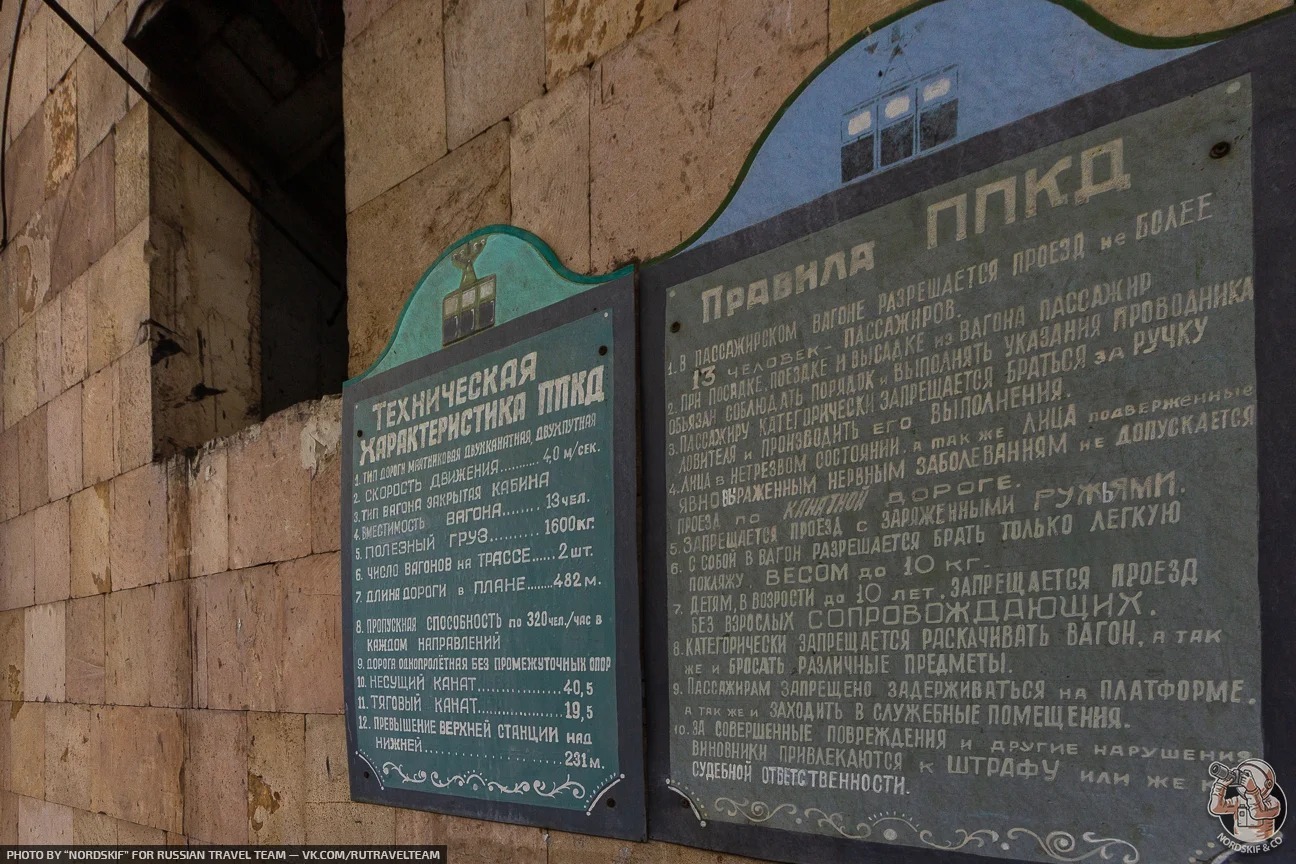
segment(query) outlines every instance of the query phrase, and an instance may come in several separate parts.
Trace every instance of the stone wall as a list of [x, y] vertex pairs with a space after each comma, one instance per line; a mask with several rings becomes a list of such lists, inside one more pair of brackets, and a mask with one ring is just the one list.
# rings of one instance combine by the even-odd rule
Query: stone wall
[[[165, 403], [179, 392], [153, 360], [163, 325], [213, 310], [189, 305], [172, 252], [195, 233], [166, 197], [168, 132], [39, 0], [31, 0], [16, 58], [7, 161], [11, 242], [0, 259], [0, 842], [445, 842], [459, 862], [717, 862], [737, 859], [655, 843], [633, 844], [348, 802], [342, 709], [338, 540], [338, 399], [300, 405], [199, 450], [159, 460], [172, 429], [191, 423], [220, 434], [231, 429], [218, 416], [164, 417]], [[345, 87], [351, 374], [376, 358], [413, 283], [444, 246], [475, 227], [507, 221], [535, 231], [577, 271], [601, 271], [666, 252], [699, 227], [721, 201], [754, 140], [782, 101], [838, 44], [901, 4], [885, 0], [348, 0]], [[1095, 0], [1097, 9], [1132, 30], [1162, 34], [1199, 32], [1241, 23], [1287, 4], [1281, 0]], [[74, 0], [68, 8], [136, 71], [119, 40], [138, 0]], [[0, 4], [0, 40], [7, 52], [18, 3]], [[233, 254], [224, 285], [243, 286], [247, 255]], [[237, 320], [249, 295], [218, 314]], [[239, 213], [225, 188], [206, 192]]]

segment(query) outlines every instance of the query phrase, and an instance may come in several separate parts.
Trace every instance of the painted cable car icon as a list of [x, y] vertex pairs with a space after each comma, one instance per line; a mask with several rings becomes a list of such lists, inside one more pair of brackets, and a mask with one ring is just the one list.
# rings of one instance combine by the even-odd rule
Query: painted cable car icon
[[462, 272], [460, 286], [447, 294], [443, 301], [443, 345], [448, 345], [494, 325], [496, 312], [496, 276], [490, 275], [479, 279], [475, 273], [474, 262], [484, 248], [488, 238], [482, 237], [460, 246], [451, 256], [452, 261]]
[[958, 71], [955, 65], [940, 71], [916, 78], [874, 99], [856, 106], [845, 114], [842, 121], [841, 176], [843, 184], [849, 182], [936, 148], [956, 139], [958, 126]]

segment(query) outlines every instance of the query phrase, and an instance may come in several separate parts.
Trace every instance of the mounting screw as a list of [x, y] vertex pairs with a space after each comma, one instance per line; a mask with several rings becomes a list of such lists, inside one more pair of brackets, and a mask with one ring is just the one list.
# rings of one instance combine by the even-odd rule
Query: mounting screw
[[1229, 154], [1231, 147], [1230, 143], [1226, 141], [1220, 141], [1212, 146], [1209, 152], [1210, 157], [1214, 159], [1219, 159]]
[[681, 323], [677, 321], [670, 324], [670, 332], [675, 333], [679, 332], [681, 328]]

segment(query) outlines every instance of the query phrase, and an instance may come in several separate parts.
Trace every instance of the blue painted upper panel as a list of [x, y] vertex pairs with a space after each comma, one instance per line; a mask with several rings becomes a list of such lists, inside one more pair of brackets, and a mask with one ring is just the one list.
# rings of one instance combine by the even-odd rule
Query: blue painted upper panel
[[943, 147], [1005, 125], [1197, 50], [1200, 46], [1170, 49], [1133, 47], [1103, 34], [1068, 8], [1045, 0], [944, 0], [916, 10], [850, 46], [818, 73], [782, 114], [763, 143], [727, 207], [692, 245], [701, 245], [757, 223], [851, 183], [859, 181]]

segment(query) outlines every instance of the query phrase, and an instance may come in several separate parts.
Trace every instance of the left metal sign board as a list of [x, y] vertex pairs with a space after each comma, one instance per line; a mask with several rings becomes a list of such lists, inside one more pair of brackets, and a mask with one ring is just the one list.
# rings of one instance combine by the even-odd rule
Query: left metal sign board
[[344, 675], [352, 799], [630, 839], [645, 836], [639, 639], [636, 459], [619, 457], [636, 448], [636, 360], [633, 279], [627, 275], [349, 385], [344, 396], [344, 437], [350, 458], [342, 473]]

